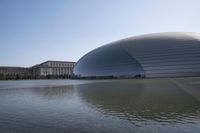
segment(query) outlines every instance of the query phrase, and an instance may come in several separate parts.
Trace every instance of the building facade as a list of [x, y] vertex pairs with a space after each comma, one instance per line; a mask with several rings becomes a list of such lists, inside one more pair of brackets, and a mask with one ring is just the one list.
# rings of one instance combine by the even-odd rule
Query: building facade
[[175, 33], [157, 33], [138, 36], [125, 39], [114, 42], [100, 47], [88, 53], [79, 60], [76, 65], [74, 69], [74, 74], [80, 77], [150, 77], [177, 77], [196, 76], [200, 76], [200, 34], [196, 33], [187, 33], [177, 32]]
[[3, 66], [5, 67], [0, 67], [0, 78], [1, 80], [10, 79], [19, 79], [24, 78], [30, 75], [29, 70], [28, 72], [28, 68], [18, 67], [11, 67]]
[[19, 75], [26, 75], [28, 71], [27, 72], [27, 68], [19, 67], [8, 67], [4, 66], [6, 67], [0, 67], [0, 74], [5, 75], [14, 75], [12, 76]]
[[54, 76], [52, 75], [57, 76], [65, 76], [63, 75], [71, 77], [73, 74], [73, 70], [75, 63], [76, 62], [72, 62], [58, 61], [47, 61], [45, 62], [44, 62], [38, 65], [36, 65], [32, 67], [31, 66], [31, 71], [34, 76]]
[[0, 80], [17, 79], [32, 79], [49, 78], [69, 78], [73, 77], [73, 70], [75, 63], [76, 62], [54, 61], [47, 61], [42, 63], [28, 68], [20, 67], [11, 67], [3, 66], [5, 67], [0, 67]]

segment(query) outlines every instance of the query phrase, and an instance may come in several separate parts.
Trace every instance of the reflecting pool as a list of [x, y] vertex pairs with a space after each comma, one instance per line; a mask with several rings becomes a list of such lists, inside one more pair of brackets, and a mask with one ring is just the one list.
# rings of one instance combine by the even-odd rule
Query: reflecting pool
[[137, 132], [142, 133], [157, 132], [172, 133], [170, 132], [181, 133], [185, 132], [190, 133], [196, 133], [200, 131], [200, 78], [196, 78], [195, 78], [146, 79], [114, 80], [34, 80], [12, 81], [0, 81], [0, 133], [73, 133], [130, 133]]

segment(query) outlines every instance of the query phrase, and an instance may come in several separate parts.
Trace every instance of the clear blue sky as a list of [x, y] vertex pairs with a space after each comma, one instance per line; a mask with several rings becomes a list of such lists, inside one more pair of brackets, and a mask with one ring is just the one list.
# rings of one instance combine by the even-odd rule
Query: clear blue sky
[[183, 31], [192, 32], [200, 32], [200, 0], [0, 0], [0, 65], [9, 66], [30, 66], [48, 60], [56, 60], [77, 61], [82, 56], [91, 50], [95, 48], [110, 42], [131, 36], [136, 35], [155, 32]]

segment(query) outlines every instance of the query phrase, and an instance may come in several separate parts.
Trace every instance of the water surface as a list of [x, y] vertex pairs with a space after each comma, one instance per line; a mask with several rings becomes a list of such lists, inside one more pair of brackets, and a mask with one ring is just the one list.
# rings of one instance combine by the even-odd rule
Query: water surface
[[169, 133], [173, 132], [177, 133], [181, 133], [185, 132], [190, 133], [196, 133], [200, 131], [200, 78], [179, 78], [175, 79], [149, 79], [141, 80], [137, 79], [131, 80], [48, 80], [0, 81], [0, 132], [5, 133], [67, 133], [83, 133], [128, 133], [137, 132], [146, 133], [153, 132], [151, 133], [160, 132]]

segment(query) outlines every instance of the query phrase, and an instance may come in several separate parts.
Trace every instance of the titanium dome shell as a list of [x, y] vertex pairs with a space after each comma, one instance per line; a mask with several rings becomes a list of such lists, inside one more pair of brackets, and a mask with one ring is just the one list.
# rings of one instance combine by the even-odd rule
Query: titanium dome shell
[[74, 74], [80, 77], [128, 77], [177, 77], [196, 76], [200, 76], [200, 34], [196, 33], [173, 32], [171, 33], [156, 33], [137, 36], [128, 38], [113, 42], [95, 49], [83, 56], [77, 63], [74, 69]]

